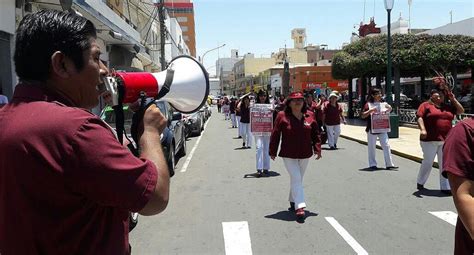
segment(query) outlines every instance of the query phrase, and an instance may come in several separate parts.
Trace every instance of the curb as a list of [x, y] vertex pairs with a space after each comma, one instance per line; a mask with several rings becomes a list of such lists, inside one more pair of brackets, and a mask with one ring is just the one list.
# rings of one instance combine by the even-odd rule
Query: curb
[[[423, 158], [422, 158], [409, 154], [399, 151], [400, 150], [391, 149], [392, 154], [414, 161], [420, 163], [422, 162]], [[361, 144], [368, 145], [368, 144], [365, 140], [361, 140], [356, 138], [350, 137], [346, 135], [341, 134], [340, 137], [345, 138], [345, 139], [357, 142]], [[439, 166], [437, 162], [433, 162], [433, 167], [439, 168]], [[382, 150], [381, 146], [377, 145], [376, 144], [376, 148]]]

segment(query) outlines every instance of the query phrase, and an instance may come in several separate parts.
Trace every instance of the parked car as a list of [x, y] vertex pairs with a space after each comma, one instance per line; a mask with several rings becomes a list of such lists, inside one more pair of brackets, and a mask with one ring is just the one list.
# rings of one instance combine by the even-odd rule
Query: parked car
[[204, 122], [208, 120], [212, 113], [211, 108], [211, 106], [207, 103], [203, 105], [199, 111], [199, 113], [200, 111], [203, 117], [204, 121]]
[[[165, 157], [167, 161], [170, 173], [170, 177], [174, 175], [174, 169], [176, 165], [176, 159], [185, 155], [186, 155], [186, 135], [184, 122], [182, 119], [182, 114], [174, 110], [174, 108], [168, 103], [164, 101], [157, 101], [156, 104], [162, 113], [168, 120], [168, 124], [161, 135], [161, 143]], [[128, 138], [132, 141], [130, 132], [133, 113], [128, 106], [124, 106], [125, 131]], [[106, 107], [99, 116], [110, 125], [115, 128], [116, 125], [115, 120], [115, 115], [112, 108]]]
[[204, 120], [203, 115], [201, 111], [197, 111], [184, 117], [184, 121], [186, 128], [187, 137], [192, 136], [199, 136], [203, 130], [204, 128]]

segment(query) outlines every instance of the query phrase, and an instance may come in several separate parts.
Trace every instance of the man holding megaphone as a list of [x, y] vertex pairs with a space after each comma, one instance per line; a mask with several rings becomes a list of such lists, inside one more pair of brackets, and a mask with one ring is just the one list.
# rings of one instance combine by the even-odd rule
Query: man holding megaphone
[[162, 212], [167, 207], [169, 196], [169, 173], [160, 144], [160, 135], [167, 121], [154, 104], [144, 111], [138, 140], [141, 147], [139, 158], [131, 154], [117, 139], [111, 128], [99, 118], [88, 111], [98, 103], [99, 92], [97, 88], [108, 71], [100, 60], [100, 49], [96, 41], [96, 29], [90, 21], [74, 14], [50, 10], [44, 10], [27, 16], [20, 22], [16, 35], [16, 44], [14, 58], [16, 71], [20, 81], [15, 90], [12, 102], [0, 109], [0, 229], [0, 251], [1, 255], [14, 254], [129, 254], [128, 233], [128, 211], [139, 212], [144, 215], [153, 215]]

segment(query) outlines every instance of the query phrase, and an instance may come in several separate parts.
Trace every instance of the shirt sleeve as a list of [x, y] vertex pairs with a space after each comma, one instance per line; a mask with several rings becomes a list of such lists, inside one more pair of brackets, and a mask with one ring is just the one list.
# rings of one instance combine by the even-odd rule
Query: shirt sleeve
[[416, 115], [420, 118], [420, 117], [423, 118], [425, 114], [426, 109], [425, 105], [426, 107], [426, 103], [422, 103], [418, 108]]
[[271, 134], [269, 148], [269, 155], [271, 156], [275, 156], [277, 155], [278, 147], [280, 143], [281, 132], [282, 116], [284, 116], [280, 113], [278, 113], [276, 118], [274, 127]]
[[442, 174], [446, 177], [448, 172], [457, 176], [470, 179], [469, 173], [468, 171], [473, 169], [474, 165], [474, 161], [472, 157], [473, 153], [472, 143], [473, 141], [472, 133], [469, 132], [468, 126], [461, 122], [459, 124], [452, 128], [447, 137], [443, 149], [443, 170]]
[[118, 142], [109, 128], [104, 122], [97, 118], [89, 118], [77, 131], [75, 135], [72, 139], [72, 154], [73, 162], [70, 162], [70, 167], [67, 175], [68, 183], [73, 191], [77, 192], [102, 205], [116, 207], [136, 212], [142, 209], [149, 201], [157, 183], [157, 170], [155, 165], [150, 161], [136, 157], [126, 148]]

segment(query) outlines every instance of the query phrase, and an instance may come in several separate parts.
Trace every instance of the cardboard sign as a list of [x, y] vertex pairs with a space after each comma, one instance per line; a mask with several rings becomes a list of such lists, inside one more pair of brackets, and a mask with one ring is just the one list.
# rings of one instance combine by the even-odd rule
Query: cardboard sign
[[255, 104], [250, 110], [250, 117], [251, 131], [254, 136], [270, 136], [273, 128], [273, 109], [271, 104]]
[[369, 109], [376, 108], [376, 111], [373, 113], [371, 113], [371, 133], [375, 134], [380, 133], [387, 133], [391, 131], [390, 122], [390, 108], [387, 108], [387, 103], [369, 103]]

